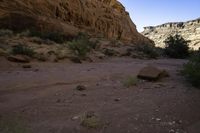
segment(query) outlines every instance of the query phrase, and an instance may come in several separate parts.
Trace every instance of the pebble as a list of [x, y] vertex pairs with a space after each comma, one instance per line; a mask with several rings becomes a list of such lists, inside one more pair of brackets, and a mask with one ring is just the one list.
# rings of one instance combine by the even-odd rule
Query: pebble
[[160, 118], [156, 118], [156, 121], [161, 121], [161, 119]]
[[120, 98], [117, 98], [113, 100], [117, 102], [121, 100]]
[[175, 133], [175, 131], [176, 130], [173, 129], [169, 130], [169, 133]]
[[32, 68], [32, 66], [28, 64], [26, 65], [21, 66], [24, 68]]
[[86, 90], [86, 87], [82, 85], [78, 85], [76, 88], [76, 90], [82, 91]]
[[81, 94], [81, 96], [85, 97], [86, 96], [88, 95], [86, 94]]
[[77, 120], [81, 117], [77, 116], [75, 116], [70, 119], [74, 120]]

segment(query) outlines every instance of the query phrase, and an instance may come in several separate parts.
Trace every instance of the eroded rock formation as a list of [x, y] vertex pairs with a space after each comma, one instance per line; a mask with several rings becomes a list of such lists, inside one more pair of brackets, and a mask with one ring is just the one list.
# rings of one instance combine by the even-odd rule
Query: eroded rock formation
[[142, 34], [151, 39], [155, 42], [156, 46], [161, 47], [165, 47], [164, 41], [169, 35], [173, 35], [177, 34], [181, 35], [184, 39], [192, 41], [189, 44], [190, 47], [196, 50], [199, 49], [200, 45], [200, 18], [198, 18], [198, 19], [186, 22], [170, 23], [168, 23], [153, 27], [153, 26], [143, 28], [145, 29], [142, 33]]
[[126, 41], [130, 41], [135, 44], [144, 43], [150, 43], [152, 42], [137, 32], [135, 24], [131, 20], [128, 13], [122, 4], [116, 0], [0, 0], [0, 28], [7, 28], [16, 30], [20, 30], [33, 28], [42, 31], [52, 31], [61, 32], [70, 35], [74, 35], [81, 31], [83, 32], [87, 32], [93, 35], [99, 35], [103, 36], [107, 38], [115, 38]]

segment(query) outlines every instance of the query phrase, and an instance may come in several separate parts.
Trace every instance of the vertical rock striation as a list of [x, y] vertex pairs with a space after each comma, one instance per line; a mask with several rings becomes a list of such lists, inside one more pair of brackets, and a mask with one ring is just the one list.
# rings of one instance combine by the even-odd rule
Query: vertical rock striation
[[53, 31], [60, 32], [71, 35], [74, 35], [81, 31], [88, 32], [88, 33], [96, 36], [99, 35], [103, 36], [107, 38], [114, 38], [122, 40], [131, 42], [135, 44], [148, 43], [152, 42], [137, 32], [135, 24], [131, 20], [128, 13], [122, 4], [116, 0], [0, 0], [0, 28], [10, 28], [16, 30], [30, 29], [31, 28], [43, 31]]

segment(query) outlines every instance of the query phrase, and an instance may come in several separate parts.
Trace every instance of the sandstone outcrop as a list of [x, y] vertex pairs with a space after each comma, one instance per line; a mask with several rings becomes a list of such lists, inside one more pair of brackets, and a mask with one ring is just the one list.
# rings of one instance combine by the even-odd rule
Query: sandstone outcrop
[[131, 20], [128, 13], [122, 4], [116, 0], [0, 0], [0, 28], [6, 28], [15, 30], [34, 29], [41, 31], [50, 32], [56, 32], [63, 33], [70, 36], [76, 35], [79, 32], [86, 32], [92, 35], [98, 36], [100, 35], [106, 38], [114, 38], [126, 41], [130, 41], [134, 44], [151, 43], [151, 41], [143, 36], [137, 32], [135, 24]]
[[169, 35], [173, 35], [177, 34], [181, 35], [184, 39], [192, 41], [189, 44], [190, 47], [196, 50], [199, 49], [200, 45], [200, 18], [198, 18], [198, 19], [190, 21], [185, 22], [169, 23], [168, 23], [153, 27], [153, 26], [146, 27], [144, 28], [145, 30], [141, 33], [154, 41], [156, 46], [161, 47], [165, 47], [164, 41]]
[[167, 71], [166, 70], [162, 70], [156, 67], [152, 66], [146, 66], [148, 67], [143, 67], [145, 68], [141, 69], [137, 76], [138, 78], [152, 81], [155, 81], [165, 77], [168, 77], [169, 75]]

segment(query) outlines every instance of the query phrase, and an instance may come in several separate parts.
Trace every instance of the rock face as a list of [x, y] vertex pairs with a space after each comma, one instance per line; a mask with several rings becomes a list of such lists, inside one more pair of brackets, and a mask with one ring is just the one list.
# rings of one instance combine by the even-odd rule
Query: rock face
[[152, 26], [143, 28], [145, 29], [142, 33], [142, 34], [151, 39], [155, 42], [156, 46], [160, 47], [164, 47], [164, 40], [170, 35], [178, 34], [182, 36], [184, 39], [192, 41], [189, 44], [190, 47], [196, 50], [200, 47], [200, 18], [198, 18], [198, 19], [186, 22], [170, 23], [168, 23], [153, 27]]
[[151, 43], [151, 41], [143, 36], [137, 32], [135, 24], [131, 20], [128, 13], [122, 4], [116, 0], [11, 0], [0, 0], [0, 28], [7, 28], [15, 30], [34, 29], [41, 31], [45, 31], [49, 32], [51, 31], [63, 33], [69, 35], [75, 35], [79, 32], [87, 32], [92, 35], [98, 36], [100, 35], [107, 38], [114, 38], [126, 41], [130, 41], [135, 44], [142, 43]]

